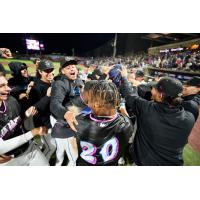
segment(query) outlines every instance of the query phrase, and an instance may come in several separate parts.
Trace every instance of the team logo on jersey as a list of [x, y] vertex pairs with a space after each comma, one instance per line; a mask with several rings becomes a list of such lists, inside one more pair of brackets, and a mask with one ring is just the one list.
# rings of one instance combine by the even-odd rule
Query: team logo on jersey
[[14, 119], [9, 121], [0, 131], [0, 138], [5, 139], [5, 138], [9, 138], [9, 137], [14, 131], [18, 124], [19, 125], [21, 122], [21, 117], [19, 116]]
[[103, 122], [102, 121], [99, 125], [101, 128], [105, 127], [109, 124]]

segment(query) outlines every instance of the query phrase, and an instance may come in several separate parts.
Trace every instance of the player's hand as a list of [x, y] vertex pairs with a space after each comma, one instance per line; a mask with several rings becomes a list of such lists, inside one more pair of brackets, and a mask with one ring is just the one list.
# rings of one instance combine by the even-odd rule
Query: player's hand
[[129, 115], [125, 107], [123, 106], [122, 105], [119, 109], [121, 114], [124, 116], [128, 116], [129, 118]]
[[96, 75], [95, 75], [97, 80], [99, 80], [100, 76]]
[[51, 88], [53, 87], [49, 87], [47, 90], [47, 94], [45, 94], [49, 97], [51, 97]]
[[103, 66], [102, 69], [102, 73], [108, 75], [110, 71], [112, 68], [113, 67]]
[[33, 106], [31, 106], [31, 107], [27, 109], [25, 113], [26, 117], [34, 116], [34, 115], [38, 113], [37, 109]]
[[28, 96], [31, 90], [34, 85], [34, 82], [32, 81], [28, 84], [26, 92], [27, 96]]
[[0, 48], [0, 50], [2, 53], [1, 57], [2, 56], [4, 58], [13, 58], [12, 55], [11, 51], [9, 49], [5, 48]]
[[27, 94], [25, 93], [21, 93], [19, 96], [19, 98], [20, 100], [24, 98], [27, 98]]
[[142, 84], [141, 82], [134, 79], [129, 79], [129, 83], [130, 81], [133, 85], [134, 86], [138, 86]]
[[40, 127], [38, 127], [31, 130], [31, 131], [34, 137], [35, 136], [40, 135], [41, 136], [46, 135], [48, 132], [48, 128], [44, 126]]
[[0, 155], [0, 164], [3, 163], [7, 162], [12, 159], [12, 156], [2, 155]]
[[77, 132], [76, 128], [75, 128], [74, 124], [77, 125], [78, 125], [78, 123], [73, 112], [69, 111], [67, 111], [64, 116], [64, 118], [67, 122], [70, 127], [73, 131]]
[[128, 72], [125, 66], [122, 66], [122, 70], [118, 70], [121, 72], [121, 76], [123, 77], [127, 77], [128, 76]]

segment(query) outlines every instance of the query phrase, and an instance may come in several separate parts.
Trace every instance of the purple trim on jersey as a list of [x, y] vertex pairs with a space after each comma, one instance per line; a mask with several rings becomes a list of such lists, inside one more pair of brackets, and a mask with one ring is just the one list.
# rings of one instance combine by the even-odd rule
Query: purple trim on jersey
[[7, 107], [4, 101], [2, 101], [2, 103], [4, 107], [4, 111], [0, 111], [0, 113], [5, 113], [7, 111]]
[[[118, 113], [117, 113], [113, 116], [112, 117], [112, 118], [106, 120], [107, 119], [104, 119], [100, 120], [93, 117], [92, 118], [92, 114], [90, 114], [90, 119], [96, 122], [100, 122], [98, 123], [105, 122], [110, 122], [116, 119], [118, 115]], [[109, 118], [109, 116], [107, 117]], [[105, 116], [105, 118], [106, 118], [106, 117]]]

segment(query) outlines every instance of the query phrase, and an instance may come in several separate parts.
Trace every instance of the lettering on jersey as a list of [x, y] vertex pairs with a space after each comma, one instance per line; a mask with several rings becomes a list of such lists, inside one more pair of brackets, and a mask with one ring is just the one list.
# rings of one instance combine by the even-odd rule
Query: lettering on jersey
[[101, 122], [99, 125], [101, 128], [102, 126], [102, 128], [107, 126], [109, 124]]
[[[99, 153], [101, 156], [103, 161], [109, 161], [115, 159], [118, 153], [119, 149], [119, 142], [117, 138], [115, 137], [106, 142], [103, 146]], [[92, 144], [88, 142], [82, 141], [81, 140], [80, 145], [82, 149], [82, 153], [80, 154], [81, 158], [85, 160], [87, 162], [94, 165], [97, 163], [97, 158], [95, 156], [96, 150], [97, 152], [97, 147], [93, 144]]]
[[0, 138], [9, 138], [9, 137], [14, 131], [17, 126], [17, 125], [21, 123], [21, 117], [19, 116], [15, 118], [16, 119], [11, 120], [1, 129], [0, 134]]

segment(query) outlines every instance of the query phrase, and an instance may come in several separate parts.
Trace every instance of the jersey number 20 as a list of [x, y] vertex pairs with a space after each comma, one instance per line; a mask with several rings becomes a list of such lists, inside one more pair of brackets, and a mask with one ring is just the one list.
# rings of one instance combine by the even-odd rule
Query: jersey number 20
[[[117, 156], [119, 148], [119, 143], [118, 139], [114, 137], [106, 142], [103, 146], [100, 152], [101, 156], [104, 162], [109, 161], [113, 159]], [[84, 160], [91, 164], [95, 165], [97, 161], [97, 158], [95, 156], [96, 150], [97, 152], [97, 147], [93, 144], [88, 142], [82, 141], [81, 140], [80, 145], [83, 151], [82, 152], [80, 155]]]

